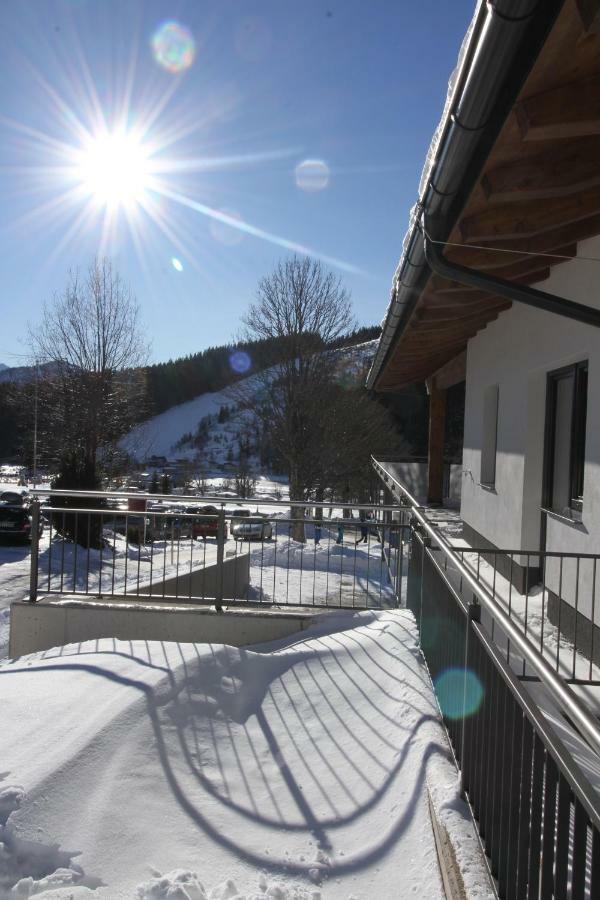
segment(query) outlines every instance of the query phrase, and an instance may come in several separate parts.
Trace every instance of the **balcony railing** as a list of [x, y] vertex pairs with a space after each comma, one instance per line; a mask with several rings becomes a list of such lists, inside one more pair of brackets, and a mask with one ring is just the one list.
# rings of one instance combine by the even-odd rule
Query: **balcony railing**
[[[412, 533], [407, 602], [419, 625], [420, 642], [460, 772], [463, 795], [470, 805], [500, 898], [549, 898], [575, 900], [600, 897], [600, 725], [594, 711], [572, 685], [573, 666], [564, 670], [562, 655], [547, 652], [547, 646], [523, 611], [529, 608], [525, 598], [521, 610], [498, 589], [497, 581], [488, 584], [481, 567], [484, 551], [453, 548], [401, 483], [391, 484], [389, 475], [374, 459], [374, 466], [411, 517]], [[581, 572], [581, 559], [571, 564]], [[588, 677], [587, 684], [592, 688], [595, 680]]]
[[[407, 569], [408, 523], [383, 519], [393, 508], [331, 503], [310, 504], [260, 500], [260, 512], [251, 510], [256, 502], [247, 501], [245, 509], [231, 508], [245, 501], [224, 502], [221, 498], [176, 497], [166, 501], [163, 496], [95, 493], [51, 492], [51, 505], [33, 504], [31, 585], [29, 598], [34, 601], [48, 595], [158, 600], [211, 605], [259, 604], [354, 608], [394, 608], [401, 602], [400, 592]], [[132, 502], [147, 509], [131, 510], [125, 505]], [[45, 522], [41, 535], [38, 525]]]

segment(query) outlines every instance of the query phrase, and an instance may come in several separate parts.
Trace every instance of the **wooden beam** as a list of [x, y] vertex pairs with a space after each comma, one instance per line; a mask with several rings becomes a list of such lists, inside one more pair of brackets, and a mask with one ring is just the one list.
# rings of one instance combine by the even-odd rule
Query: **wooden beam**
[[[569, 244], [590, 238], [600, 234], [600, 212], [581, 220], [538, 233], [529, 237], [505, 238], [498, 236], [488, 239], [481, 238], [483, 244], [491, 242], [507, 249], [518, 250], [523, 250], [530, 253], [547, 252]], [[453, 259], [450, 252], [462, 252], [463, 248], [449, 248], [445, 251], [449, 258]], [[487, 252], [473, 249], [474, 254]], [[464, 244], [464, 250], [468, 249], [470, 245]]]
[[589, 33], [594, 34], [600, 33], [600, 0], [576, 0], [576, 5], [584, 30]]
[[433, 377], [438, 388], [443, 389], [447, 389], [465, 380], [466, 376], [466, 352], [463, 351], [435, 372]]
[[446, 390], [438, 387], [433, 379], [429, 389], [429, 428], [428, 451], [428, 484], [427, 499], [429, 503], [443, 503], [444, 447], [446, 398]]
[[[509, 267], [526, 260], [535, 260], [537, 267], [559, 264], [567, 259], [571, 259], [577, 256], [577, 243], [571, 243], [566, 245], [540, 252], [548, 253], [551, 257], [530, 255], [527, 250], [522, 252], [526, 255], [510, 252], [503, 252], [499, 249], [482, 250], [472, 248], [467, 244], [462, 247], [452, 247], [445, 252], [445, 256], [452, 262], [482, 271], [494, 270], [498, 277], [505, 277], [504, 273]], [[552, 258], [553, 251], [556, 255]]]
[[[515, 266], [510, 278], [505, 274], [506, 270], [499, 272], [489, 272], [487, 274], [523, 284], [533, 284], [548, 277], [550, 270], [550, 266], [546, 264], [541, 266], [539, 263], [537, 265], [518, 267]], [[438, 296], [445, 296], [447, 301], [455, 297], [460, 296], [462, 292], [467, 291], [467, 287], [456, 282], [451, 282], [447, 288], [438, 290]], [[494, 292], [490, 289], [487, 297], [496, 296]]]
[[489, 293], [474, 290], [462, 285], [463, 293], [449, 298], [443, 291], [451, 285], [457, 286], [456, 282], [451, 283], [440, 279], [436, 280], [430, 279], [427, 293], [422, 295], [420, 304], [427, 304], [429, 308], [439, 307], [446, 308], [450, 305], [460, 304], [463, 308], [474, 307], [489, 298]]
[[546, 280], [551, 275], [551, 267], [538, 270], [518, 279], [518, 283], [525, 285], [532, 285]]
[[600, 187], [596, 187], [584, 192], [561, 197], [492, 206], [481, 212], [463, 219], [460, 223], [460, 232], [465, 241], [474, 243], [484, 240], [489, 240], [528, 237], [587, 218], [600, 212]]
[[600, 76], [597, 76], [557, 87], [524, 100], [515, 107], [517, 119], [522, 139], [526, 141], [537, 141], [573, 138], [600, 134]]
[[[437, 318], [430, 319], [425, 316], [416, 321], [415, 328], [417, 333], [432, 332], [438, 335], [447, 335], [451, 333], [459, 335], [464, 334], [466, 329], [476, 326], [480, 323], [483, 324], [498, 316], [502, 309], [494, 308], [487, 308], [483, 307], [477, 314], [473, 314], [467, 317], [453, 316], [441, 320]], [[505, 302], [504, 307], [507, 308], [512, 304]]]
[[596, 137], [576, 141], [560, 142], [552, 146], [551, 150], [529, 157], [519, 157], [510, 163], [487, 170], [481, 179], [481, 185], [487, 200], [495, 202], [509, 202], [559, 196], [583, 190], [600, 184], [600, 140]]
[[429, 309], [425, 304], [415, 315], [415, 319], [421, 327], [424, 323], [429, 325], [447, 323], [466, 323], [486, 315], [496, 314], [509, 307], [512, 303], [504, 299], [495, 298], [491, 295], [489, 300], [479, 304], [474, 308], [465, 308], [460, 305], [450, 305], [445, 308], [437, 308]]

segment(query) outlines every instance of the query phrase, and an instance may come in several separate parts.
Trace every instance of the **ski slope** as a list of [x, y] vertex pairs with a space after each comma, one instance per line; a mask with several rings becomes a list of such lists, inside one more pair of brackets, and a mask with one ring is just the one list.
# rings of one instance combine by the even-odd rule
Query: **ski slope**
[[[173, 407], [137, 426], [120, 442], [120, 446], [138, 461], [151, 455], [193, 459], [198, 451], [192, 448], [174, 449], [177, 443], [185, 433], [194, 433], [201, 420], [207, 416], [217, 416], [221, 406], [235, 405], [240, 393], [245, 394], [264, 388], [264, 373], [239, 380], [234, 387], [227, 387], [220, 391], [202, 394], [190, 401]], [[377, 341], [370, 341], [338, 350], [340, 377], [359, 380], [376, 348]], [[237, 451], [237, 442], [243, 421], [238, 418], [213, 428], [223, 433], [223, 446], [217, 449], [222, 462], [230, 446]]]

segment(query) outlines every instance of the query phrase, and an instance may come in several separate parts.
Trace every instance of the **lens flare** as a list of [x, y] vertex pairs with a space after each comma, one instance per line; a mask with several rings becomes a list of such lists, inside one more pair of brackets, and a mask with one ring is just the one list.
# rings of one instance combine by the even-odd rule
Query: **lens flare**
[[435, 680], [434, 686], [443, 715], [450, 720], [456, 720], [471, 716], [479, 709], [484, 693], [483, 688], [476, 674], [471, 671], [457, 668], [450, 668], [441, 673]]
[[300, 189], [306, 192], [311, 193], [320, 191], [326, 188], [329, 184], [330, 172], [328, 165], [323, 160], [313, 159], [306, 159], [297, 165], [295, 169], [295, 176], [296, 186]]
[[112, 207], [133, 205], [141, 200], [149, 183], [148, 156], [143, 146], [134, 135], [124, 132], [115, 132], [91, 138], [79, 155], [76, 177], [85, 192], [94, 198], [99, 204]]
[[[210, 232], [214, 239], [226, 246], [234, 246], [238, 244], [243, 240], [244, 232], [233, 224], [229, 224], [221, 219], [213, 218], [210, 222], [209, 226]], [[242, 223], [242, 216], [236, 211], [224, 208], [218, 211], [222, 215], [236, 223]]]
[[195, 57], [195, 43], [192, 35], [188, 28], [175, 21], [169, 21], [162, 24], [154, 33], [151, 40], [152, 51], [154, 58], [159, 65], [172, 74], [177, 74], [183, 72], [191, 66]]
[[249, 371], [252, 363], [249, 355], [244, 351], [238, 350], [231, 354], [229, 358], [230, 365], [233, 371], [239, 374], [244, 374]]
[[171, 257], [171, 263], [174, 269], [178, 272], [182, 272], [183, 270], [183, 265], [179, 258], [175, 257]]

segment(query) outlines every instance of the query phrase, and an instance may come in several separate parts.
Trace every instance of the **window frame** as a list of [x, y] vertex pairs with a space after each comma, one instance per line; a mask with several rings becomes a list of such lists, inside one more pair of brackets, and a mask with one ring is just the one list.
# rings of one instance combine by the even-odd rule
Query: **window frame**
[[555, 476], [555, 437], [557, 405], [557, 386], [560, 379], [573, 375], [573, 384], [571, 402], [571, 410], [568, 483], [569, 487], [569, 500], [568, 507], [572, 519], [580, 520], [583, 509], [583, 497], [585, 462], [588, 382], [589, 360], [584, 360], [560, 368], [547, 373], [546, 390], [546, 408], [543, 495], [543, 509], [556, 515], [564, 515], [564, 508], [559, 510], [553, 504], [553, 491]]
[[[486, 385], [483, 391], [482, 430], [482, 438], [480, 454], [480, 475], [479, 482], [480, 486], [489, 489], [495, 488], [496, 480], [498, 439], [499, 397], [499, 383]], [[495, 408], [493, 417], [488, 415], [487, 401], [490, 396], [494, 396]], [[493, 435], [493, 442], [488, 443], [488, 433], [487, 428], [493, 420], [493, 428], [489, 428]], [[486, 457], [489, 452], [489, 459]]]

